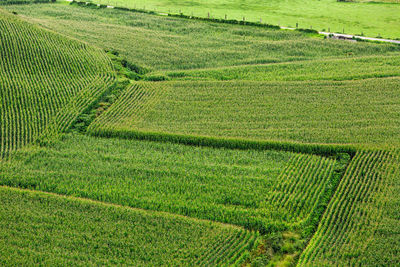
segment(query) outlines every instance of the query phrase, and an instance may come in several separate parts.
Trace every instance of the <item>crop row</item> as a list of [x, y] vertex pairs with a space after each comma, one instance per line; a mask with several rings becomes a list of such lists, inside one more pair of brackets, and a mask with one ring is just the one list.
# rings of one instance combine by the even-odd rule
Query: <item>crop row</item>
[[162, 89], [152, 83], [135, 83], [128, 86], [112, 106], [92, 123], [88, 129], [89, 132], [96, 132], [97, 129], [123, 129], [132, 127], [143, 118], [147, 111], [157, 103], [162, 92]]
[[398, 233], [399, 227], [397, 219], [400, 211], [397, 197], [400, 190], [400, 183], [398, 179], [400, 172], [400, 166], [399, 153], [394, 151], [360, 151], [354, 158], [347, 170], [325, 213], [315, 234], [299, 260], [299, 266], [335, 266], [339, 265], [348, 266], [358, 265], [369, 266], [385, 265], [390, 266], [397, 266], [400, 262], [398, 254]]
[[193, 219], [169, 214], [133, 209], [105, 204], [86, 200], [4, 187], [0, 187], [0, 252], [0, 265], [4, 266], [17, 265], [35, 265], [40, 264], [49, 266], [60, 265], [68, 266], [93, 265], [167, 266], [210, 265], [216, 266], [235, 261], [252, 249], [258, 238], [258, 234], [238, 227]]
[[102, 51], [92, 48], [85, 44], [65, 38], [27, 23], [5, 12], [0, 11], [0, 55], [1, 59], [0, 76], [0, 95], [1, 99], [0, 116], [0, 157], [4, 157], [11, 151], [19, 148], [37, 139], [47, 133], [56, 133], [69, 127], [78, 115], [112, 84], [114, 77], [113, 71], [109, 60]]

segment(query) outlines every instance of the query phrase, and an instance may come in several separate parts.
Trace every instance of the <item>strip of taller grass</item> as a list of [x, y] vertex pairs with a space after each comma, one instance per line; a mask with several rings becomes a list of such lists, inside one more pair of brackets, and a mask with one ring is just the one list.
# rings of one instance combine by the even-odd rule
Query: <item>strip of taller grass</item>
[[334, 80], [338, 81], [347, 80], [355, 80], [373, 78], [395, 77], [400, 76], [400, 54], [395, 53], [387, 55], [354, 57], [348, 56], [344, 58], [316, 60], [300, 62], [279, 63], [251, 65], [217, 68], [182, 71], [176, 71], [161, 73], [167, 76], [172, 80], [201, 80], [216, 81], [237, 80], [260, 81], [300, 81], [323, 80]]

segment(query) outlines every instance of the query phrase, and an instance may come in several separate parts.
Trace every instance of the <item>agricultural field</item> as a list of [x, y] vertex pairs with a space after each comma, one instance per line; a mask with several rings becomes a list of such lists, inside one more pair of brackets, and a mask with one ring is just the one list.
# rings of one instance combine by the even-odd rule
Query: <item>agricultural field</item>
[[[125, 10], [59, 1], [55, 3], [1, 3], [0, 13], [0, 266], [33, 265], [232, 266], [400, 266], [400, 115], [400, 45], [375, 42], [347, 41], [325, 38], [312, 31], [282, 30], [269, 26], [232, 24], [133, 10]], [[216, 1], [182, 2], [181, 6], [170, 0], [146, 1], [146, 10], [156, 9], [161, 12], [192, 14], [201, 17], [224, 17], [259, 21], [262, 13], [267, 13], [262, 22], [283, 25], [310, 24], [315, 29], [343, 27], [352, 31], [399, 38], [397, 4], [298, 0], [287, 2]], [[142, 0], [97, 0], [92, 2], [140, 9], [145, 7]]]
[[[150, 265], [155, 266], [167, 265], [220, 264], [222, 260], [234, 263], [243, 255], [239, 252], [255, 245], [259, 237], [256, 233], [247, 231], [237, 227], [162, 213], [133, 209], [75, 198], [4, 187], [0, 187], [0, 218], [8, 218], [0, 221], [0, 262], [2, 266], [15, 265], [35, 265], [40, 264], [50, 266], [75, 265], [117, 265], [124, 264], [138, 266]], [[6, 241], [12, 239], [12, 243]]]
[[[78, 39], [108, 50], [115, 50], [129, 62], [154, 72], [163, 71], [174, 71], [236, 66], [241, 67], [246, 66], [300, 61], [319, 60], [319, 65], [324, 64], [320, 61], [331, 59], [343, 59], [341, 67], [347, 65], [346, 60], [355, 58], [353, 65], [361, 65], [364, 57], [371, 62], [362, 65], [367, 66], [373, 63], [371, 56], [376, 58], [378, 67], [383, 63], [379, 56], [399, 55], [400, 46], [389, 44], [378, 44], [362, 42], [356, 43], [327, 39], [320, 36], [316, 36], [297, 31], [279, 30], [264, 28], [205, 22], [153, 15], [109, 9], [101, 9], [87, 8], [61, 3], [52, 4], [28, 5], [16, 5], [5, 7], [10, 11], [14, 11], [27, 20], [52, 30]], [[383, 74], [387, 71], [382, 68]]]
[[365, 266], [397, 266], [400, 262], [400, 238], [399, 210], [400, 202], [398, 197], [400, 192], [400, 164], [399, 151], [361, 151], [357, 153], [330, 203], [317, 231], [299, 260], [299, 266], [352, 266], [356, 265]]
[[115, 78], [110, 60], [103, 51], [74, 40], [62, 37], [58, 35], [22, 21], [11, 14], [0, 10], [0, 56], [1, 60], [0, 75], [0, 96], [1, 100], [0, 111], [0, 126], [1, 130], [0, 153], [1, 157], [7, 156], [10, 151], [17, 149], [45, 135], [50, 135], [68, 128], [79, 114], [110, 86]]
[[[307, 224], [311, 215], [323, 197], [330, 194], [335, 178], [333, 172], [342, 166], [334, 159], [318, 156], [297, 154], [285, 152], [204, 148], [195, 148], [178, 144], [159, 143], [124, 140], [112, 140], [81, 136], [77, 137], [69, 136], [62, 142], [43, 148], [33, 148], [21, 149], [12, 156], [14, 160], [1, 166], [0, 183], [9, 186], [26, 188], [88, 198], [106, 202], [145, 209], [165, 211], [198, 218], [240, 225], [249, 229], [267, 232], [271, 228], [283, 227], [287, 229], [296, 224]], [[307, 187], [307, 194], [302, 193]], [[281, 204], [275, 206], [276, 200]]]
[[[400, 78], [369, 79], [350, 81], [257, 82], [247, 81], [211, 82], [196, 81], [168, 82], [159, 87], [162, 95], [161, 100], [140, 100], [137, 105], [146, 106], [143, 110], [144, 114], [137, 118], [135, 110], [136, 106], [123, 98], [93, 123], [88, 130], [91, 134], [103, 136], [115, 132], [120, 134], [142, 132], [163, 132], [175, 134], [226, 137], [265, 140], [297, 141], [309, 143], [318, 143], [367, 144], [371, 146], [391, 146], [400, 142], [400, 119], [398, 112], [400, 105], [399, 91], [400, 87]], [[126, 94], [141, 94], [138, 90]]]
[[190, 15], [201, 17], [225, 18], [239, 20], [260, 21], [271, 24], [292, 27], [296, 27], [296, 22], [300, 28], [311, 28], [321, 31], [327, 31], [344, 33], [355, 35], [363, 35], [372, 37], [381, 36], [388, 38], [399, 38], [400, 34], [400, 15], [400, 2], [397, 0], [379, 0], [372, 3], [364, 3], [364, 1], [346, 1], [342, 2], [335, 0], [324, 0], [316, 1], [312, 0], [268, 1], [242, 0], [187, 0], [183, 1], [163, 0], [90, 0], [90, 2], [138, 9], [155, 10], [160, 12]]

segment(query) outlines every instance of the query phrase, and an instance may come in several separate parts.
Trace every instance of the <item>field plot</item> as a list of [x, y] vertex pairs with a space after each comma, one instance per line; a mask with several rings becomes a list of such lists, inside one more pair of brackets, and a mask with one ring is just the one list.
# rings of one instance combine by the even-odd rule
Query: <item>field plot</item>
[[399, 199], [400, 191], [400, 153], [395, 151], [378, 151], [364, 152], [360, 151], [354, 158], [332, 199], [320, 224], [317, 231], [299, 260], [298, 266], [398, 266], [400, 262], [400, 203]]
[[15, 16], [0, 10], [0, 56], [1, 60], [0, 69], [0, 157], [35, 140], [46, 132], [58, 132], [68, 128], [77, 116], [112, 84], [114, 76], [110, 61], [102, 51], [77, 41], [66, 38], [32, 25], [19, 19]]
[[199, 218], [240, 225], [263, 232], [279, 229], [288, 229], [292, 226], [309, 226], [313, 211], [330, 195], [337, 177], [333, 176], [333, 171], [338, 168], [334, 159], [285, 152], [219, 149], [195, 147], [174, 144], [98, 138], [79, 136], [68, 136], [65, 140], [50, 147], [23, 149], [13, 154], [13, 161], [2, 164], [0, 171], [0, 183], [4, 185], [33, 189], [88, 198], [101, 201], [141, 208], [170, 212]]
[[[400, 52], [400, 46], [391, 44], [352, 43], [335, 40], [326, 40], [319, 38], [310, 38], [310, 35], [295, 31], [274, 30], [254, 27], [203, 22], [106, 9], [99, 10], [56, 3], [30, 6], [10, 6], [6, 8], [19, 14], [31, 21], [45, 27], [90, 43], [109, 50], [116, 50], [130, 62], [157, 71], [163, 70], [167, 71], [247, 65], [252, 65], [310, 60], [315, 59], [322, 60], [336, 58], [350, 59], [354, 57], [388, 55], [392, 52]], [[370, 61], [362, 66], [373, 65], [380, 66], [383, 62], [378, 58], [376, 63]], [[356, 77], [359, 70], [365, 75], [366, 71], [359, 68], [351, 74]], [[338, 65], [337, 73], [341, 67], [350, 68], [346, 64]], [[381, 66], [376, 70], [372, 70], [372, 73], [380, 72]], [[309, 71], [319, 71], [308, 66]], [[354, 64], [361, 65], [360, 60]]]
[[149, 82], [146, 83], [142, 82], [129, 85], [127, 87], [115, 103], [105, 112], [93, 122], [90, 125], [88, 130], [92, 132], [96, 132], [98, 128], [100, 131], [104, 127], [111, 130], [118, 128], [119, 130], [125, 126], [132, 125], [136, 123], [140, 122], [148, 110], [154, 107], [158, 102], [160, 97], [165, 89], [163, 90], [164, 84], [156, 84]]
[[156, 10], [167, 13], [170, 12], [178, 14], [182, 12], [186, 15], [192, 15], [203, 17], [207, 17], [224, 18], [226, 14], [229, 19], [243, 20], [244, 17], [247, 20], [258, 22], [261, 18], [263, 22], [276, 25], [295, 27], [297, 22], [301, 28], [311, 28], [324, 31], [330, 30], [334, 32], [344, 32], [350, 34], [363, 34], [373, 37], [380, 35], [386, 37], [399, 38], [400, 32], [398, 25], [400, 25], [400, 2], [397, 0], [388, 0], [395, 3], [392, 4], [379, 4], [379, 0], [374, 3], [359, 3], [359, 1], [339, 2], [335, 0], [322, 0], [318, 1], [308, 0], [296, 0], [284, 1], [276, 0], [266, 1], [244, 0], [186, 0], [182, 1], [166, 0], [89, 0], [92, 2], [139, 9]]
[[241, 257], [246, 250], [250, 250], [258, 238], [256, 234], [234, 226], [220, 224], [208, 221], [201, 221], [168, 214], [145, 211], [110, 205], [85, 200], [23, 190], [0, 187], [0, 260], [1, 266], [16, 265], [35, 265], [40, 264], [49, 266], [84, 265], [129, 265], [133, 266], [190, 265], [218, 265], [224, 263], [233, 263]]
[[183, 71], [177, 71], [165, 72], [159, 73], [167, 76], [172, 80], [198, 80], [202, 81], [206, 80], [211, 81], [241, 80], [252, 81], [301, 81], [324, 80], [338, 80], [336, 81], [391, 77], [396, 77], [400, 76], [400, 54], [395, 53], [390, 55], [352, 57], [294, 62], [276, 63], [214, 68]]
[[[209, 22], [95, 7], [81, 7], [58, 1], [53, 4], [1, 6], [14, 13], [0, 12], [0, 154], [9, 158], [0, 161], [0, 219], [0, 250], [0, 265], [32, 264], [73, 265], [220, 266], [224, 264], [251, 264], [255, 266], [400, 266], [400, 151], [400, 45], [325, 39], [314, 33]], [[95, 0], [98, 2], [140, 8], [165, 10], [176, 8], [187, 14], [222, 17], [255, 20], [279, 19], [282, 23], [307, 24], [315, 29], [344, 27], [355, 34], [362, 29], [366, 35], [399, 35], [400, 5], [377, 3], [340, 3], [333, 0], [276, 2], [224, 0], [195, 2], [162, 0]], [[69, 128], [69, 134], [58, 135]]]
[[[356, 81], [330, 82], [246, 82], [242, 81], [230, 82], [169, 82], [163, 84], [162, 90], [165, 90], [162, 99], [139, 120], [127, 118], [118, 120], [106, 114], [98, 120], [102, 122], [88, 129], [94, 134], [107, 136], [107, 132], [118, 131], [164, 132], [180, 134], [243, 138], [263, 140], [276, 140], [299, 141], [311, 143], [345, 143], [379, 145], [399, 144], [400, 136], [400, 119], [398, 112], [400, 105], [399, 91], [400, 81], [397, 77], [385, 79], [371, 79]], [[130, 110], [130, 106], [120, 103], [110, 109]]]

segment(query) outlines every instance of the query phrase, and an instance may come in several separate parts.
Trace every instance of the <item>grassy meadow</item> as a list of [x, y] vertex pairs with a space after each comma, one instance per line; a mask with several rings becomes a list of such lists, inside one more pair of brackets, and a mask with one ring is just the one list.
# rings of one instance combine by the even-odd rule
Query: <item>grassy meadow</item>
[[133, 8], [153, 10], [168, 13], [183, 13], [186, 15], [193, 15], [201, 17], [207, 17], [224, 18], [226, 14], [228, 19], [260, 21], [271, 24], [283, 26], [296, 27], [296, 22], [300, 28], [311, 28], [321, 31], [327, 31], [343, 33], [343, 31], [348, 34], [359, 35], [363, 34], [370, 37], [381, 36], [389, 38], [400, 38], [400, 29], [398, 26], [400, 23], [400, 2], [393, 0], [374, 1], [374, 3], [364, 3], [361, 1], [337, 2], [336, 0], [322, 0], [318, 1], [308, 0], [299, 0], [281, 1], [277, 0], [269, 1], [241, 0], [187, 0], [183, 1], [163, 0], [91, 0], [91, 2]]
[[99, 265], [165, 266], [170, 265], [217, 265], [223, 262], [235, 263], [240, 257], [254, 246], [258, 238], [256, 234], [234, 226], [219, 224], [214, 222], [197, 220], [169, 214], [134, 209], [69, 197], [4, 187], [0, 187], [0, 252], [0, 262], [1, 266], [30, 265], [61, 266], [72, 265], [76, 266]]

